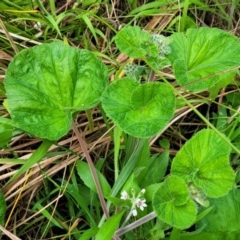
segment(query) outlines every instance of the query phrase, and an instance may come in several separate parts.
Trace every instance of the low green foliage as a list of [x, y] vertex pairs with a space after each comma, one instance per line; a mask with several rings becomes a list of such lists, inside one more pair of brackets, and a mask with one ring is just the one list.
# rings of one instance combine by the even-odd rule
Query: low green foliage
[[115, 123], [119, 126], [126, 132], [133, 136], [142, 138], [146, 137], [150, 137], [155, 135], [166, 126], [173, 116], [175, 108], [175, 98], [172, 90], [166, 84], [160, 83], [147, 83], [143, 85], [138, 83], [134, 79], [124, 78], [123, 79], [114, 81], [103, 94], [102, 99], [102, 105], [107, 115], [113, 119]]
[[230, 235], [235, 232], [235, 235], [240, 233], [240, 225], [239, 227], [240, 215], [239, 213], [240, 209], [240, 192], [238, 189], [234, 188], [228, 194], [224, 196], [219, 198], [209, 199], [210, 200], [210, 204], [214, 206], [214, 209], [197, 223], [197, 228], [202, 228], [200, 227], [204, 226], [203, 232], [218, 232], [227, 233]]
[[[236, 69], [239, 64], [240, 52], [240, 43], [237, 37], [219, 29], [209, 28], [201, 28], [197, 29], [188, 29], [186, 33], [172, 33], [170, 46], [172, 49], [172, 53], [167, 56], [170, 60], [173, 67], [175, 77], [179, 85], [183, 86], [187, 89], [193, 91], [198, 91], [208, 89], [217, 83], [226, 78], [230, 71], [236, 72]], [[223, 72], [227, 70], [227, 74]]]
[[[11, 116], [18, 127], [33, 135], [50, 140], [56, 140], [65, 135], [71, 127], [72, 121], [72, 116], [76, 111], [85, 110], [94, 107], [99, 103], [101, 95], [107, 85], [107, 70], [103, 63], [95, 57], [94, 54], [86, 50], [79, 50], [56, 42], [49, 44], [45, 44], [22, 51], [15, 57], [9, 66], [6, 74], [5, 85]], [[79, 98], [79, 92], [81, 92], [81, 96]]]
[[191, 226], [194, 222], [196, 220], [197, 212], [196, 206], [194, 202], [190, 197], [187, 185], [182, 178], [173, 175], [166, 179], [155, 194], [153, 201], [153, 206], [156, 212], [158, 217], [163, 221], [177, 228], [183, 229]]
[[208, 197], [220, 197], [227, 194], [229, 190], [233, 187], [234, 173], [229, 163], [230, 148], [216, 133], [211, 130], [203, 130], [199, 132], [184, 145], [173, 160], [171, 170], [171, 174], [179, 176], [184, 179], [188, 183], [192, 183], [202, 190]]
[[[76, 165], [71, 167], [68, 181], [58, 178], [53, 180], [43, 171], [44, 179], [44, 188], [31, 208], [33, 212], [40, 211], [44, 220], [40, 231], [41, 237], [46, 237], [56, 229], [60, 232], [57, 237], [82, 240], [94, 238], [98, 240], [125, 239], [158, 239], [162, 238], [174, 240], [181, 239], [232, 239], [239, 234], [239, 191], [234, 187], [240, 176], [235, 180], [235, 165], [239, 173], [239, 138], [240, 134], [239, 117], [235, 118], [239, 105], [238, 93], [229, 94], [225, 104], [231, 103], [228, 112], [223, 104], [218, 114], [224, 117], [215, 116], [213, 124], [203, 116], [206, 126], [189, 137], [181, 137], [187, 141], [172, 158], [172, 143], [167, 139], [161, 139], [159, 143], [161, 151], [154, 153], [149, 144], [150, 139], [166, 129], [176, 113], [180, 112], [180, 106], [188, 106], [200, 116], [200, 112], [193, 106], [194, 100], [187, 99], [184, 90], [191, 94], [206, 90], [214, 102], [220, 89], [233, 82], [240, 59], [240, 43], [238, 39], [225, 31], [215, 28], [188, 28], [192, 23], [191, 18], [186, 14], [193, 1], [185, 1], [183, 15], [180, 20], [182, 32], [173, 33], [168, 37], [158, 34], [151, 34], [137, 26], [126, 26], [116, 33], [114, 40], [118, 50], [133, 59], [134, 63], [125, 64], [121, 69], [125, 69], [126, 77], [122, 78], [119, 72], [113, 82], [108, 85], [108, 75], [113, 70], [95, 55], [103, 57], [102, 53], [95, 54], [88, 50], [71, 47], [64, 42], [54, 41], [20, 51], [8, 66], [3, 92], [7, 99], [4, 104], [11, 116], [11, 120], [0, 117], [0, 147], [7, 147], [8, 143], [17, 130], [45, 140], [16, 172], [8, 182], [15, 180], [45, 158], [50, 147], [67, 134], [72, 127], [87, 162], [78, 159]], [[98, 106], [102, 110], [96, 114], [102, 115], [108, 128], [114, 123], [114, 131], [110, 133], [114, 144], [114, 149], [105, 154], [105, 158], [113, 156], [114, 164], [98, 156], [94, 165], [79, 131], [73, 121], [79, 112], [91, 109]], [[87, 1], [77, 2], [70, 13], [57, 13], [54, 1], [50, 1], [50, 8], [39, 2], [39, 9], [46, 14], [37, 18], [41, 24], [46, 25], [44, 32], [45, 37], [50, 31], [61, 38], [64, 34], [62, 20], [68, 18], [83, 22], [90, 31], [97, 45], [101, 39], [106, 40], [104, 34], [93, 26], [92, 19], [102, 3], [101, 1]], [[147, 11], [154, 13], [157, 7], [166, 5], [167, 1], [149, 3], [137, 8], [137, 1], [128, 1], [127, 5], [137, 17]], [[51, 199], [58, 193], [63, 196], [64, 211], [58, 211], [51, 205]], [[176, 82], [168, 80], [162, 76], [161, 71], [171, 65]], [[5, 201], [1, 194], [0, 223], [3, 226], [6, 210]], [[76, 8], [79, 4], [85, 9], [95, 3], [95, 7], [86, 12]], [[20, 235], [29, 230], [35, 221], [20, 231]], [[83, 39], [86, 48], [91, 48], [88, 40]], [[209, 7], [196, 0], [198, 7]], [[195, 225], [196, 230], [192, 232], [188, 228]], [[29, 19], [25, 12], [21, 19]], [[90, 130], [94, 129], [92, 119]], [[74, 225], [80, 219], [82, 224]], [[91, 111], [86, 114], [91, 119]], [[5, 0], [3, 6], [10, 3]], [[229, 222], [233, 223], [231, 227], [227, 226]], [[74, 27], [73, 32], [79, 35]], [[180, 89], [173, 85], [178, 84]]]

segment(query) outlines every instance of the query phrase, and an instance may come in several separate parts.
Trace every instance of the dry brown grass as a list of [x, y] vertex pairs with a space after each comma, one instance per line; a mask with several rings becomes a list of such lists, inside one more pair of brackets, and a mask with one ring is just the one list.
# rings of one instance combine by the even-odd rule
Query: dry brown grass
[[[65, 188], [58, 192], [58, 196], [54, 199], [40, 211], [32, 213], [30, 203], [35, 200], [36, 195], [43, 187], [43, 182], [46, 177], [51, 178], [55, 176], [61, 176], [63, 180], [69, 181], [71, 175], [67, 169], [70, 165], [74, 167], [75, 163], [82, 155], [82, 151], [76, 138], [72, 132], [59, 141], [57, 145], [52, 145], [49, 152], [56, 152], [63, 151], [63, 147], [69, 149], [69, 152], [60, 154], [50, 157], [45, 157], [42, 161], [35, 165], [25, 173], [10, 183], [7, 182], [16, 172], [20, 165], [11, 162], [7, 159], [14, 159], [15, 156], [22, 160], [27, 161], [33, 152], [37, 149], [42, 141], [25, 133], [13, 137], [7, 149], [2, 149], [0, 153], [1, 158], [6, 160], [1, 162], [0, 171], [0, 177], [2, 189], [7, 202], [8, 209], [6, 219], [6, 225], [2, 230], [5, 235], [0, 239], [7, 239], [6, 235], [11, 239], [18, 239], [15, 234], [20, 229], [33, 220], [42, 217], [41, 212], [50, 205], [54, 206], [54, 210], [58, 208], [59, 200], [64, 194]], [[103, 119], [98, 109], [91, 110], [94, 124], [94, 128], [91, 132], [89, 125], [87, 115], [83, 112], [77, 116], [76, 120], [81, 131], [85, 139], [92, 157], [95, 161], [101, 157], [107, 159], [110, 150], [112, 150], [112, 141]], [[159, 136], [164, 136], [171, 140], [173, 144], [176, 148], [171, 149], [171, 154], [175, 154], [187, 137], [181, 134], [181, 130], [183, 127], [190, 132], [202, 127], [205, 124], [198, 120], [195, 121], [196, 116], [190, 112], [193, 110], [185, 106], [176, 111], [174, 118], [159, 135], [150, 140], [150, 144], [153, 152], [161, 152], [162, 150], [158, 144]], [[0, 33], [2, 38], [6, 39], [9, 43], [9, 49], [0, 49], [0, 82], [4, 81], [7, 65], [18, 51], [19, 45], [23, 48], [33, 45], [40, 44], [40, 41], [30, 39], [12, 32], [5, 27], [4, 21], [0, 20]], [[176, 16], [181, 13], [181, 9], [170, 11], [166, 8], [166, 14], [162, 14], [141, 19], [141, 24], [147, 31], [154, 32], [161, 32], [165, 30]], [[127, 5], [122, 3], [125, 1], [117, 1], [111, 0], [111, 10], [104, 5], [101, 7], [107, 11], [102, 15], [112, 24], [117, 28], [129, 20], [121, 17]], [[199, 26], [207, 24], [220, 27], [226, 30], [226, 22], [223, 21], [219, 22], [219, 17], [214, 14], [208, 13], [192, 8], [191, 12]], [[90, 30], [86, 30], [85, 35], [93, 49], [105, 50], [108, 44], [104, 39], [100, 40], [100, 45], [95, 46], [92, 40]], [[72, 6], [74, 1], [68, 0], [58, 5], [57, 12], [62, 12]], [[230, 29], [234, 34], [239, 35], [239, 22], [236, 17]], [[123, 54], [119, 54], [116, 58], [119, 65], [129, 60], [127, 56]], [[168, 69], [160, 73], [170, 79], [174, 79], [174, 75]], [[104, 32], [107, 39], [111, 39], [113, 32], [108, 28], [104, 28]], [[9, 117], [8, 113], [2, 105], [0, 109], [1, 116]], [[36, 229], [32, 228], [33, 233], [26, 233], [24, 239], [32, 239]], [[114, 61], [103, 59], [108, 65], [112, 65], [116, 69], [116, 65]], [[82, 43], [78, 44], [69, 37], [69, 42], [77, 47], [82, 45]], [[187, 93], [182, 93], [189, 99], [197, 97]], [[194, 106], [199, 109], [205, 104], [203, 103], [198, 103]], [[110, 47], [108, 50], [110, 54], [114, 54], [115, 50]], [[71, 231], [74, 227], [74, 223], [67, 226]], [[207, 97], [205, 93], [199, 94], [205, 98]], [[114, 73], [109, 79], [114, 80]], [[81, 219], [76, 224], [81, 224]], [[238, 10], [235, 14], [238, 16]], [[218, 102], [221, 103], [221, 97]], [[224, 90], [221, 94], [225, 94]], [[50, 214], [54, 215], [54, 211]]]

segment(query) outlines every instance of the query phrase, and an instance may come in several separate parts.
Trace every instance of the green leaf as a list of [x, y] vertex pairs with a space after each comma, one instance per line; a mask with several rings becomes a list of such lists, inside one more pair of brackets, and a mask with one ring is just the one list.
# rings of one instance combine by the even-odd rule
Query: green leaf
[[143, 58], [147, 55], [155, 57], [159, 56], [158, 55], [158, 47], [152, 41], [152, 35], [147, 32], [141, 30], [141, 28], [137, 26], [133, 27], [131, 26], [127, 26], [120, 30], [117, 34], [115, 38], [115, 42], [119, 50], [124, 53], [133, 58]]
[[162, 182], [160, 183], [156, 183], [149, 185], [145, 187], [143, 188], [145, 188], [145, 192], [144, 196], [146, 200], [146, 202], [152, 202], [154, 196], [156, 192], [163, 183]]
[[196, 186], [202, 190], [204, 194], [210, 197], [216, 198], [227, 194], [229, 190], [233, 187], [234, 177], [234, 173], [229, 163], [229, 156], [231, 149], [227, 143], [221, 138], [212, 130], [208, 129], [205, 129], [200, 131], [196, 134], [189, 140], [185, 144], [182, 148], [177, 154], [173, 160], [171, 168], [171, 172], [173, 175], [177, 175], [184, 179], [187, 183], [192, 182]]
[[196, 219], [197, 213], [197, 209], [194, 201], [190, 198], [188, 188], [184, 180], [179, 177], [175, 176], [171, 176], [166, 179], [155, 194], [153, 201], [153, 207], [157, 215], [160, 219], [168, 224], [172, 225], [172, 226], [180, 229], [184, 229], [189, 227], [193, 224]]
[[6, 147], [9, 141], [11, 140], [13, 131], [13, 127], [9, 125], [4, 124], [0, 124], [0, 147], [2, 148]]
[[106, 221], [101, 227], [98, 233], [97, 234], [95, 239], [98, 240], [111, 240], [114, 235], [114, 234], [118, 227], [122, 217], [125, 211], [122, 211], [115, 214]]
[[5, 126], [5, 124], [10, 126], [14, 128], [15, 126], [14, 122], [10, 119], [5, 117], [1, 117], [0, 115], [0, 124], [4, 124]]
[[231, 105], [233, 108], [238, 108], [240, 104], [240, 92], [236, 91], [238, 92], [230, 92], [230, 93], [226, 95], [227, 100]]
[[150, 163], [141, 186], [144, 187], [146, 187], [152, 184], [160, 182], [162, 180], [166, 173], [169, 161], [169, 152], [170, 151], [166, 150], [158, 156], [154, 158], [153, 157], [150, 159]]
[[165, 149], [169, 149], [170, 147], [170, 143], [168, 139], [164, 138], [160, 140], [159, 143], [161, 147]]
[[131, 174], [131, 175], [125, 183], [123, 187], [122, 186], [122, 190], [121, 192], [125, 190], [126, 191], [129, 193], [130, 193], [132, 189], [136, 192], [140, 192], [141, 190], [139, 186], [137, 180], [136, 182], [136, 178], [134, 174]]
[[228, 74], [224, 75], [224, 76], [219, 82], [209, 89], [209, 93], [210, 93], [209, 97], [213, 100], [215, 100], [217, 97], [220, 90], [225, 87], [232, 83], [233, 83], [235, 75], [236, 75], [236, 71], [233, 71]]
[[135, 146], [133, 146], [132, 153], [129, 157], [128, 161], [124, 167], [122, 168], [120, 173], [117, 179], [112, 188], [111, 195], [113, 197], [115, 197], [118, 193], [122, 187], [128, 179], [132, 172], [140, 155], [145, 144], [147, 140], [145, 139], [139, 139], [139, 140], [135, 142]]
[[185, 88], [192, 91], [199, 91], [207, 89], [213, 86], [221, 80], [225, 78], [229, 73], [222, 73], [222, 71], [229, 70], [232, 68], [239, 66], [240, 58], [240, 43], [238, 38], [229, 33], [219, 29], [213, 28], [200, 28], [198, 29], [188, 29], [186, 33], [174, 33], [171, 37], [171, 43], [172, 53], [167, 56], [171, 62], [177, 82], [182, 86], [186, 85]]
[[45, 157], [47, 153], [49, 148], [52, 146], [52, 142], [48, 141], [49, 140], [44, 140], [41, 144], [36, 151], [33, 152], [33, 153], [27, 161], [26, 160], [24, 165], [19, 169], [17, 171], [10, 179], [8, 182], [9, 183], [11, 182], [21, 175], [25, 172], [29, 170], [32, 166], [40, 161]]
[[6, 95], [4, 86], [3, 82], [0, 82], [0, 97], [5, 97], [5, 93]]
[[[197, 223], [197, 227], [199, 228], [203, 226], [204, 224], [205, 228], [202, 230], [205, 232], [240, 232], [240, 190], [236, 189], [233, 189], [226, 195], [220, 198], [214, 199], [208, 199], [210, 200], [210, 204], [214, 206], [214, 209]], [[204, 209], [199, 209], [202, 210]]]
[[[206, 233], [202, 233], [195, 235], [188, 234], [190, 235], [185, 234], [185, 235], [180, 237], [180, 240], [237, 240], [239, 237], [240, 232], [232, 232], [224, 233], [220, 232], [212, 233], [208, 233], [204, 232]], [[164, 240], [171, 240], [168, 238], [164, 238]]]
[[40, 211], [43, 216], [50, 222], [52, 226], [62, 229], [63, 229], [63, 225], [62, 227], [61, 222], [57, 217], [56, 219], [54, 215], [53, 217], [50, 211], [49, 213], [49, 210], [45, 208], [44, 207], [40, 202], [38, 202], [32, 207], [37, 210], [35, 211]]
[[118, 207], [125, 208], [131, 208], [131, 202], [129, 201], [123, 200], [118, 197], [105, 197], [108, 201], [112, 203], [114, 206], [120, 208]]
[[179, 240], [180, 238], [180, 234], [181, 230], [179, 228], [175, 228], [175, 226], [172, 230], [170, 237], [170, 240]]
[[[85, 185], [89, 187], [92, 191], [97, 192], [95, 184], [89, 167], [87, 163], [82, 161], [78, 161], [76, 167], [77, 167], [77, 171], [79, 176], [85, 184]], [[104, 196], [109, 196], [110, 194], [111, 188], [104, 176], [98, 171], [100, 170], [95, 169], [99, 180], [101, 185]]]
[[90, 228], [92, 229], [84, 230], [84, 232], [79, 239], [80, 240], [87, 240], [91, 239], [94, 235], [96, 235], [99, 230], [99, 228]]
[[145, 181], [145, 177], [148, 170], [148, 168], [151, 162], [150, 157], [150, 148], [149, 141], [146, 141], [145, 144], [142, 149], [141, 153], [138, 158], [138, 162], [137, 162], [134, 170], [136, 178], [137, 183], [140, 185], [141, 185], [141, 183]]
[[0, 190], [0, 225], [3, 226], [5, 222], [5, 216], [7, 208], [4, 196], [2, 192]]
[[141, 138], [147, 138], [155, 135], [159, 132], [166, 126], [173, 116], [175, 108], [175, 97], [173, 92], [170, 87], [163, 83], [158, 82], [141, 84], [137, 83], [135, 80], [128, 78], [123, 78], [123, 79], [114, 81], [103, 94], [102, 99], [102, 106], [106, 113], [114, 122], [117, 125], [130, 135]]
[[13, 60], [10, 64], [6, 73], [5, 86], [9, 104], [9, 110], [13, 120], [19, 128], [38, 137], [52, 140], [56, 140], [65, 135], [70, 130], [72, 119], [72, 114], [77, 111], [84, 110], [94, 107], [99, 103], [101, 96], [107, 85], [107, 70], [105, 65], [92, 53], [86, 50], [80, 50], [63, 44], [59, 42], [55, 42], [50, 44], [43, 44], [20, 52]]
[[90, 213], [92, 213], [88, 207], [91, 203], [92, 203], [88, 193], [87, 195], [86, 192], [87, 191], [91, 192], [88, 190], [90, 189], [85, 186], [79, 185], [75, 187], [73, 184], [67, 183], [67, 185], [66, 192], [76, 201], [77, 205], [81, 210], [84, 214], [85, 217], [87, 221], [90, 221], [91, 226], [93, 226], [95, 222], [94, 216]]

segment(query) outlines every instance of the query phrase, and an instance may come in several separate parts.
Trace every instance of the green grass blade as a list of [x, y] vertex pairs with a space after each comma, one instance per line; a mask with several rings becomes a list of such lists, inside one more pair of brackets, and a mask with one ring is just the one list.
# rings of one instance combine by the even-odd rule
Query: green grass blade
[[35, 164], [39, 162], [46, 154], [48, 150], [52, 145], [52, 142], [45, 140], [44, 140], [37, 150], [36, 150], [26, 162], [11, 178], [8, 182], [9, 183], [16, 179], [18, 177], [22, 174], [28, 170]]
[[110, 195], [113, 197], [116, 196], [119, 191], [127, 180], [131, 174], [136, 164], [140, 153], [145, 143], [146, 139], [139, 139], [139, 141], [131, 157], [127, 163], [121, 171], [120, 176], [119, 174], [118, 178], [113, 187]]

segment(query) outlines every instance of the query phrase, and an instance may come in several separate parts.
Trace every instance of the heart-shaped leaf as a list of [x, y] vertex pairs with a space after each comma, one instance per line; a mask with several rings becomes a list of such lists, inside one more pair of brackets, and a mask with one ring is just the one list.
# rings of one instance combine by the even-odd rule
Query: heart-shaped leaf
[[240, 58], [240, 42], [238, 38], [222, 30], [213, 28], [201, 28], [197, 29], [188, 29], [186, 33], [175, 33], [170, 37], [171, 41], [170, 46], [172, 50], [171, 54], [167, 56], [172, 63], [175, 76], [178, 83], [182, 86], [186, 85], [185, 88], [194, 91], [198, 91], [207, 89], [223, 79], [228, 73], [224, 74], [223, 71], [230, 70], [239, 66]]
[[212, 130], [208, 129], [205, 129], [200, 131], [189, 140], [186, 143], [177, 154], [173, 160], [171, 168], [171, 172], [173, 175], [177, 175], [184, 179], [187, 183], [192, 182], [196, 186], [202, 190], [204, 194], [210, 197], [214, 198], [222, 196], [227, 194], [229, 190], [233, 187], [234, 177], [234, 172], [230, 166], [229, 162], [230, 146]]
[[188, 188], [184, 180], [179, 177], [175, 176], [171, 176], [166, 179], [155, 194], [153, 201], [153, 207], [158, 217], [163, 221], [173, 226], [174, 227], [182, 229], [190, 227], [196, 219], [197, 213], [197, 209], [194, 201], [190, 198]]
[[71, 126], [72, 116], [74, 112], [91, 108], [98, 104], [101, 96], [107, 85], [107, 70], [105, 65], [92, 53], [86, 50], [80, 50], [63, 44], [59, 42], [55, 42], [50, 44], [43, 44], [23, 51], [18, 54], [9, 65], [6, 75], [5, 86], [9, 104], [9, 110], [12, 118], [18, 127], [38, 137], [53, 140], [57, 140], [68, 132]]
[[116, 44], [119, 50], [124, 53], [133, 58], [141, 58], [146, 57], [146, 55], [152, 56], [153, 57], [157, 57], [158, 55], [158, 48], [156, 44], [154, 44], [153, 40], [152, 35], [147, 32], [141, 30], [141, 28], [137, 26], [131, 27], [133, 26], [127, 26], [119, 31], [116, 36], [115, 39]]
[[102, 106], [108, 116], [121, 128], [130, 135], [141, 138], [145, 138], [153, 136], [159, 132], [166, 126], [173, 116], [175, 108], [175, 97], [172, 89], [163, 83], [156, 82], [141, 84], [130, 78], [123, 78], [123, 79], [114, 81], [103, 94], [102, 99]]

